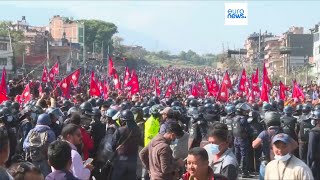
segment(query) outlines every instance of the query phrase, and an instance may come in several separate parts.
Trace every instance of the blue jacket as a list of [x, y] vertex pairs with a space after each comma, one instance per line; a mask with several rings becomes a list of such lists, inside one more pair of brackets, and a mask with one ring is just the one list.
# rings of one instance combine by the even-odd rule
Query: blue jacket
[[48, 131], [48, 140], [47, 138], [48, 143], [50, 143], [57, 139], [56, 138], [55, 134], [51, 129], [49, 126], [43, 125], [37, 125], [32, 129], [30, 130], [27, 136], [24, 141], [23, 145], [23, 149], [25, 150], [29, 148], [29, 142], [28, 142], [30, 134], [33, 132], [31, 131], [41, 132]]

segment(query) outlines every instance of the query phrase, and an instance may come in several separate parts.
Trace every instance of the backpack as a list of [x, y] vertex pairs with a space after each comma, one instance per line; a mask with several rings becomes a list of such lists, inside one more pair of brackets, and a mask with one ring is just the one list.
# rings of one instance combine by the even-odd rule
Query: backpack
[[47, 140], [48, 138], [48, 131], [38, 132], [34, 130], [33, 129], [28, 138], [29, 146], [28, 150], [27, 151], [27, 158], [29, 158], [33, 161], [39, 161], [47, 159], [46, 157], [47, 153], [48, 146], [49, 144]]
[[301, 141], [304, 142], [308, 142], [309, 140], [309, 133], [310, 131], [313, 127], [310, 120], [304, 120], [300, 122], [300, 127], [299, 136]]
[[296, 136], [295, 133], [295, 121], [285, 122], [282, 120], [281, 125], [283, 132], [283, 133], [287, 134], [293, 138], [297, 137]]

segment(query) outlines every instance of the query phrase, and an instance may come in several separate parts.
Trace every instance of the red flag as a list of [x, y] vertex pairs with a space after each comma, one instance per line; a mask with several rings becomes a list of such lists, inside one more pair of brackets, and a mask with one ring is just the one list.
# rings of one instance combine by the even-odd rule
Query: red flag
[[303, 98], [305, 98], [303, 93], [301, 89], [299, 87], [296, 81], [294, 81], [293, 90], [292, 94], [292, 98], [297, 98], [303, 100], [305, 99]]
[[198, 88], [196, 84], [194, 84], [192, 88], [191, 94], [192, 96], [197, 97], [199, 96]]
[[6, 96], [7, 95], [7, 91], [6, 86], [7, 88], [6, 83], [6, 70], [4, 66], [3, 69], [1, 79], [1, 83], [0, 92], [4, 94]]
[[263, 83], [262, 89], [261, 92], [262, 90], [261, 94], [260, 99], [265, 102], [269, 102], [268, 95], [268, 88], [266, 83]]
[[226, 71], [222, 84], [226, 84], [225, 85], [227, 88], [231, 88], [232, 86], [231, 81], [229, 76], [228, 71]]
[[139, 92], [140, 91], [138, 77], [135, 70], [133, 68], [132, 72], [132, 76], [130, 82], [129, 81], [127, 85], [130, 86], [131, 86], [131, 95], [132, 95]]
[[286, 94], [285, 93], [288, 89], [280, 80], [279, 87], [280, 85], [279, 90], [279, 97], [281, 100], [285, 100], [286, 98]]
[[255, 75], [253, 73], [251, 78], [252, 86], [252, 90], [255, 92], [260, 92], [259, 85], [259, 72], [257, 67]]
[[54, 76], [59, 74], [59, 64], [58, 63], [54, 63], [56, 64], [50, 69], [49, 74], [49, 79], [52, 83], [54, 80]]
[[213, 96], [216, 97], [217, 97], [219, 90], [219, 86], [215, 78], [214, 78], [211, 83], [212, 91]]
[[241, 92], [244, 92], [245, 91], [247, 76], [246, 78], [246, 73], [245, 69], [243, 69], [239, 82], [238, 90]]
[[101, 95], [99, 88], [97, 84], [94, 79], [94, 71], [92, 71], [91, 76], [90, 82], [90, 86], [89, 95], [92, 96], [96, 96], [100, 97]]
[[159, 97], [161, 92], [160, 93], [159, 80], [158, 78], [155, 78], [155, 94], [158, 98]]
[[128, 67], [126, 67], [125, 70], [124, 84], [124, 86], [127, 86], [130, 78], [131, 77], [130, 72]]
[[16, 95], [15, 100], [17, 102], [20, 104], [22, 104], [22, 100], [21, 99], [22, 95]]
[[213, 89], [211, 84], [207, 77], [205, 77], [205, 82], [207, 87], [207, 91], [210, 93], [212, 93]]
[[118, 74], [116, 71], [116, 69], [113, 74], [114, 78], [113, 80], [114, 82], [115, 89], [121, 90], [121, 86]]
[[43, 70], [42, 79], [43, 84], [44, 83], [48, 82], [48, 71], [46, 67], [47, 66], [44, 66]]
[[22, 94], [21, 95], [21, 100], [24, 104], [28, 103], [31, 99], [30, 89], [29, 84], [27, 84]]
[[198, 90], [199, 96], [203, 98], [205, 94], [203, 89], [202, 84], [201, 82], [198, 82], [198, 88], [197, 86]]
[[219, 91], [217, 96], [217, 100], [225, 102], [228, 101], [228, 88], [226, 83], [222, 83], [221, 86], [220, 90]]
[[103, 96], [105, 100], [108, 99], [108, 86], [107, 81], [104, 81], [103, 90]]
[[80, 71], [81, 73], [80, 69], [80, 68], [76, 70], [69, 75], [70, 76], [70, 80], [76, 88], [77, 85], [78, 86], [79, 81], [80, 77]]
[[264, 62], [263, 73], [263, 83], [265, 83], [270, 86], [272, 86], [272, 84], [268, 76], [268, 72], [266, 68], [265, 64]]
[[109, 57], [108, 68], [108, 73], [110, 77], [112, 75], [117, 72], [115, 70], [114, 68], [113, 61], [111, 57]]
[[65, 77], [62, 81], [59, 82], [58, 86], [59, 86], [61, 90], [63, 95], [66, 97], [70, 96], [69, 95], [70, 84], [72, 76], [68, 75], [70, 76]]
[[170, 96], [174, 93], [173, 92], [172, 84], [170, 84], [167, 89], [166, 94], [165, 92], [165, 97], [172, 97]]
[[255, 102], [255, 97], [254, 92], [255, 91], [251, 90], [248, 96], [247, 95], [248, 98], [246, 99], [250, 102], [251, 100], [251, 102]]

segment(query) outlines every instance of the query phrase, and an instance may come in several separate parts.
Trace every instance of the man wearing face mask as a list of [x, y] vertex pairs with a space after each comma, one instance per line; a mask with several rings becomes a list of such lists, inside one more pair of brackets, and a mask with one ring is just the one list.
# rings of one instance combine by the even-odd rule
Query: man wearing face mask
[[314, 179], [311, 171], [307, 165], [301, 160], [291, 154], [292, 148], [290, 145], [292, 140], [292, 139], [289, 135], [282, 133], [275, 135], [272, 140], [272, 148], [275, 155], [275, 159], [267, 164], [265, 174], [265, 179], [271, 179], [288, 180], [286, 179], [295, 180], [312, 180]]
[[50, 126], [51, 128], [54, 132], [57, 138], [60, 134], [62, 129], [63, 121], [64, 114], [62, 112], [59, 108], [49, 108], [47, 111], [49, 115], [51, 120], [51, 124]]
[[238, 177], [238, 163], [236, 158], [234, 154], [230, 148], [229, 147], [228, 133], [228, 129], [227, 125], [220, 123], [216, 123], [218, 124], [215, 124], [212, 130], [209, 134], [208, 139], [209, 144], [204, 147], [208, 152], [209, 158], [209, 165], [213, 169], [215, 174], [220, 174], [226, 177], [230, 180], [236, 180]]
[[176, 144], [179, 138], [183, 136], [183, 131], [181, 127], [178, 123], [169, 123], [167, 130], [164, 134], [159, 134], [151, 140], [151, 142], [144, 148], [140, 151], [139, 155], [143, 165], [150, 173], [150, 179], [167, 180], [173, 180], [177, 170], [184, 165], [182, 158], [175, 162], [172, 155], [172, 151], [169, 144]]

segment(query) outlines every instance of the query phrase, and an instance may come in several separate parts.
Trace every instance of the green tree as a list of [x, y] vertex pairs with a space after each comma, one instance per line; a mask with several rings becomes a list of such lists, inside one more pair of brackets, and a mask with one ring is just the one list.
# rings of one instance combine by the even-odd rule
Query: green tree
[[186, 52], [185, 51], [181, 51], [179, 55], [179, 58], [182, 60], [186, 60]]
[[107, 50], [108, 44], [111, 51], [113, 49], [112, 44], [112, 37], [114, 34], [118, 32], [117, 27], [114, 23], [107, 22], [100, 20], [79, 20], [79, 22], [84, 22], [85, 30], [85, 40], [86, 50], [90, 52], [93, 52], [93, 45], [95, 48], [95, 52], [101, 52], [102, 46], [103, 43], [104, 54], [107, 54]]

